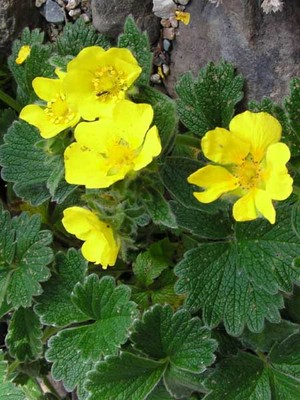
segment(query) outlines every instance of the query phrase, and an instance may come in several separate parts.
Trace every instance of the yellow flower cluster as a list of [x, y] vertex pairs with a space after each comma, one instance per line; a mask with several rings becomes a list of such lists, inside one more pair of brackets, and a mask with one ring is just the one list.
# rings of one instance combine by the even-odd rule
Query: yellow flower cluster
[[[67, 66], [67, 71], [56, 70], [57, 79], [38, 77], [32, 81], [34, 91], [44, 103], [25, 105], [20, 114], [20, 118], [37, 127], [42, 137], [48, 139], [69, 128], [75, 127], [74, 134], [75, 141], [65, 149], [64, 157], [65, 163], [65, 180], [71, 184], [83, 185], [87, 188], [107, 188], [123, 178], [132, 171], [137, 171], [148, 165], [161, 151], [161, 144], [156, 125], [152, 126], [153, 110], [150, 104], [137, 104], [126, 99], [127, 90], [131, 87], [142, 71], [132, 53], [127, 48], [111, 48], [107, 51], [97, 45], [83, 49]], [[71, 207], [64, 211], [63, 224], [66, 230], [85, 242], [81, 249], [86, 259], [106, 267], [114, 264], [120, 247], [119, 240], [110, 225], [100, 220], [92, 211], [79, 207]]]
[[234, 117], [230, 123], [229, 130], [218, 128], [207, 132], [201, 141], [204, 156], [215, 163], [199, 169], [188, 177], [188, 182], [200, 187], [204, 191], [193, 193], [198, 201], [204, 203], [209, 203], [225, 195], [234, 198], [238, 198], [233, 207], [233, 217], [238, 221], [246, 221], [253, 220], [261, 216], [265, 217], [270, 223], [274, 224], [276, 215], [272, 200], [283, 200], [288, 198], [292, 192], [293, 180], [288, 173], [286, 165], [290, 157], [290, 152], [288, 146], [279, 142], [281, 137], [281, 124], [269, 114], [264, 112], [256, 113], [247, 111]]

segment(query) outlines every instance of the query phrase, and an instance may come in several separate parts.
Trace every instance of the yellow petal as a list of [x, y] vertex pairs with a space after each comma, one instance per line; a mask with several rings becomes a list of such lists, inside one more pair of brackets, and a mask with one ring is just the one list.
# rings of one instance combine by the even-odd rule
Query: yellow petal
[[201, 141], [201, 146], [204, 154], [206, 158], [217, 163], [222, 164], [238, 164], [242, 163], [243, 159], [248, 155], [250, 149], [250, 145], [246, 142], [243, 141], [224, 128], [217, 128], [207, 132]]
[[252, 190], [235, 202], [234, 206], [233, 207], [233, 216], [235, 220], [240, 222], [253, 220], [257, 218], [258, 214], [256, 209], [254, 197], [255, 195], [255, 190]]
[[67, 66], [67, 70], [68, 72], [72, 70], [80, 69], [93, 70], [97, 67], [105, 51], [104, 49], [98, 46], [91, 46], [85, 48], [79, 52], [79, 53], [74, 59], [69, 62]]
[[292, 192], [293, 188], [292, 186], [293, 180], [289, 174], [287, 169], [285, 165], [290, 158], [290, 151], [287, 145], [283, 143], [277, 143], [270, 146], [267, 151], [266, 158], [266, 170], [263, 175], [265, 183], [265, 189], [268, 194], [272, 199], [277, 200], [284, 200], [288, 198]]
[[205, 189], [205, 191], [201, 192], [195, 192], [193, 193], [197, 200], [203, 203], [209, 203], [219, 198], [223, 194], [231, 191], [237, 188], [238, 184], [236, 178], [232, 175], [225, 168], [218, 166], [207, 165], [190, 175], [187, 179], [189, 183], [194, 184]]
[[175, 16], [176, 20], [183, 22], [186, 25], [188, 25], [190, 21], [190, 13], [186, 12], [178, 11], [179, 10], [175, 11]]
[[91, 211], [81, 207], [73, 206], [75, 207], [70, 207], [64, 210], [63, 215], [62, 223], [67, 232], [75, 235], [79, 239], [83, 240], [87, 239], [89, 233], [92, 228], [98, 224], [98, 219], [96, 215]]
[[46, 101], [50, 101], [54, 98], [61, 92], [62, 92], [62, 81], [59, 79], [53, 79], [41, 77], [37, 77], [32, 81], [32, 85], [34, 90], [38, 97]]
[[114, 121], [110, 120], [101, 119], [100, 121], [86, 122], [81, 122], [76, 126], [74, 135], [78, 143], [83, 146], [90, 148], [97, 152], [106, 154], [109, 150], [107, 144], [114, 136], [117, 137], [116, 132]]
[[115, 107], [113, 111], [113, 118], [116, 125], [122, 127], [122, 131], [120, 132], [120, 136], [129, 143], [132, 148], [135, 149], [140, 147], [144, 141], [145, 135], [148, 130], [153, 119], [153, 109], [151, 105], [147, 104], [136, 104], [132, 102], [127, 100], [123, 100], [118, 103]]
[[134, 160], [134, 170], [137, 171], [143, 168], [150, 163], [153, 159], [155, 157], [159, 155], [161, 151], [161, 145], [160, 138], [158, 134], [157, 126], [153, 126], [148, 132], [141, 150], [138, 155]]
[[18, 53], [18, 55], [15, 61], [18, 65], [22, 64], [28, 57], [29, 56], [31, 51], [31, 47], [28, 45], [23, 45], [20, 49]]
[[265, 154], [267, 149], [270, 145], [278, 142], [281, 137], [281, 126], [277, 119], [265, 112], [254, 113], [247, 111], [234, 117], [230, 123], [230, 131], [241, 140], [250, 144], [250, 151], [252, 154], [255, 161], [261, 161]]
[[20, 113], [19, 117], [32, 125], [36, 126], [40, 130], [40, 134], [43, 138], [48, 139], [53, 137], [67, 128], [75, 125], [79, 121], [80, 117], [79, 115], [75, 115], [73, 119], [67, 123], [63, 124], [58, 124], [52, 123], [46, 114], [43, 108], [37, 105], [28, 105], [23, 108]]
[[260, 214], [264, 216], [271, 224], [275, 224], [276, 213], [270, 197], [268, 193], [262, 190], [258, 189], [257, 189], [254, 196], [255, 198], [255, 205]]
[[67, 147], [64, 154], [65, 168], [65, 178], [68, 183], [73, 184], [83, 185], [89, 188], [104, 188], [109, 186], [117, 180], [112, 176], [106, 176], [107, 168], [104, 158], [96, 151], [87, 148], [78, 143], [73, 143]]

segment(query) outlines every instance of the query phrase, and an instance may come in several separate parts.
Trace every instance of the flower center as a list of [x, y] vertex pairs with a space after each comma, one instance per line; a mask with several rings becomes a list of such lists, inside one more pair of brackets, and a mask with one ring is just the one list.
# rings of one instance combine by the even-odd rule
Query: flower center
[[44, 110], [47, 116], [53, 124], [62, 124], [69, 123], [75, 116], [75, 114], [69, 110], [68, 106], [65, 100], [65, 96], [62, 94], [57, 94], [57, 96], [53, 99], [47, 103], [47, 106], [45, 110]]
[[255, 187], [258, 187], [259, 183], [261, 179], [261, 171], [260, 164], [256, 161], [253, 160], [252, 156], [248, 156], [241, 164], [236, 166], [234, 169], [233, 173], [234, 175], [238, 180], [241, 187], [248, 190]]
[[114, 142], [110, 148], [110, 152], [107, 158], [107, 164], [111, 167], [108, 172], [108, 175], [113, 175], [117, 173], [122, 169], [127, 169], [131, 166], [136, 155], [135, 151], [131, 149], [128, 143], [123, 139]]
[[124, 78], [124, 71], [118, 71], [112, 66], [104, 66], [95, 73], [93, 81], [95, 94], [97, 99], [102, 102], [122, 99], [124, 98], [124, 94], [128, 88], [126, 81]]

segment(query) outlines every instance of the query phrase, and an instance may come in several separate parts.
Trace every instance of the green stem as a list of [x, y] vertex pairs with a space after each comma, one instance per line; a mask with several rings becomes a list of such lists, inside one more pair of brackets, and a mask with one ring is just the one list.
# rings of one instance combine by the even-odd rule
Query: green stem
[[10, 107], [12, 108], [18, 113], [20, 112], [22, 107], [21, 108], [20, 104], [11, 97], [4, 92], [0, 89], [0, 100], [6, 104]]
[[179, 145], [184, 145], [192, 147], [196, 147], [199, 148], [200, 146], [200, 142], [199, 138], [196, 138], [192, 136], [183, 134], [179, 134], [176, 136], [175, 143]]
[[266, 367], [268, 366], [268, 362], [267, 358], [265, 354], [259, 350], [256, 350], [256, 352], [259, 358], [262, 360]]

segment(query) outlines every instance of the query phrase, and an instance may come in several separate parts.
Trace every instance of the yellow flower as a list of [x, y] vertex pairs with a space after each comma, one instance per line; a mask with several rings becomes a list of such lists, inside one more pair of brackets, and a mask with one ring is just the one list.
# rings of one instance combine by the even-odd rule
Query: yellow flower
[[120, 247], [119, 240], [114, 238], [114, 233], [110, 225], [104, 222], [99, 220], [97, 216], [91, 211], [81, 207], [77, 207], [70, 207], [64, 210], [64, 216], [62, 220], [63, 225], [68, 232], [75, 235], [79, 239], [85, 241], [81, 249], [83, 255], [87, 260], [96, 264], [101, 264], [104, 269], [115, 264]]
[[47, 139], [55, 136], [67, 128], [75, 126], [80, 121], [80, 116], [74, 107], [70, 107], [65, 93], [64, 93], [62, 84], [65, 73], [56, 70], [56, 72], [60, 79], [52, 79], [41, 77], [35, 78], [32, 83], [34, 90], [38, 97], [47, 102], [44, 107], [36, 104], [27, 105], [21, 110], [20, 117], [22, 119], [38, 128], [42, 137]]
[[137, 171], [143, 168], [151, 162], [154, 157], [160, 154], [161, 150], [161, 145], [157, 127], [153, 126], [149, 129], [151, 123], [153, 118], [153, 108], [148, 104], [137, 104], [123, 99], [114, 110], [112, 119], [103, 119], [93, 122], [84, 122], [79, 124], [75, 130], [75, 137], [77, 142], [71, 144], [65, 151], [65, 161], [66, 181], [69, 183], [84, 185], [88, 188], [105, 188], [122, 179], [131, 171]]
[[292, 180], [285, 166], [290, 157], [289, 148], [283, 143], [279, 143], [281, 136], [281, 125], [275, 118], [265, 112], [255, 113], [247, 111], [234, 117], [230, 123], [229, 130], [218, 128], [207, 132], [202, 139], [201, 144], [204, 155], [210, 160], [219, 165], [208, 165], [200, 169], [188, 177], [188, 182], [205, 189], [201, 192], [195, 192], [194, 196], [202, 203], [210, 203], [227, 193], [239, 197], [233, 207], [233, 215], [236, 221], [247, 221], [255, 219], [262, 215], [273, 224], [276, 215], [272, 200], [283, 200], [288, 198], [292, 191]]
[[23, 45], [20, 49], [18, 53], [18, 55], [15, 61], [18, 65], [22, 64], [28, 57], [29, 56], [31, 51], [31, 47], [28, 45]]
[[127, 48], [111, 48], [106, 51], [102, 47], [93, 46], [83, 49], [68, 65], [66, 78], [64, 82], [64, 86], [70, 100], [78, 109], [82, 117], [87, 120], [92, 121], [99, 117], [110, 115], [115, 104], [120, 100], [124, 99], [127, 90], [139, 76], [142, 71], [132, 53]]
[[175, 19], [182, 22], [186, 25], [188, 25], [190, 21], [190, 13], [186, 12], [180, 11], [177, 10], [175, 13]]

